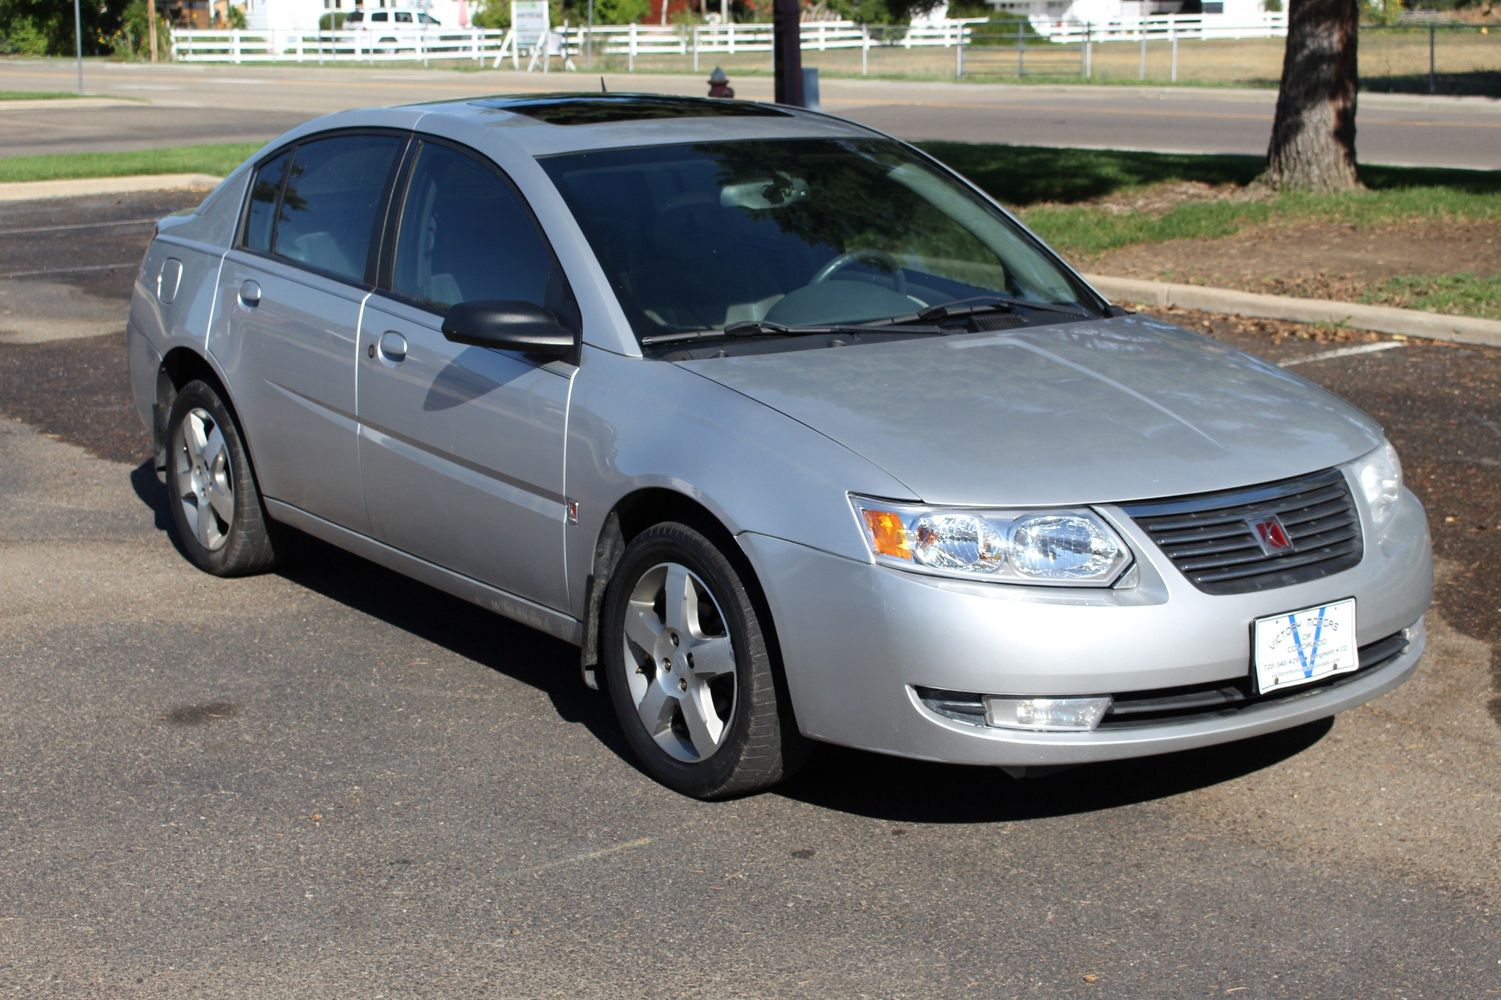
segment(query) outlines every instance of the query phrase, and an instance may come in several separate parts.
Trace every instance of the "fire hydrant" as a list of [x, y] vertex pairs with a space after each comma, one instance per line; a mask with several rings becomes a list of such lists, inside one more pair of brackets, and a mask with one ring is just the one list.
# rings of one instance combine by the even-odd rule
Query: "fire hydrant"
[[729, 86], [729, 79], [722, 69], [716, 65], [707, 81], [709, 85], [708, 98], [734, 98], [735, 94], [734, 89]]

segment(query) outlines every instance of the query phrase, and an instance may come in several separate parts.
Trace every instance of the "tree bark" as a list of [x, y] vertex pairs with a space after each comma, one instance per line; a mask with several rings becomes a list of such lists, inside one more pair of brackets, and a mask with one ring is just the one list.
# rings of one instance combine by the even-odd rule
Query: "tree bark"
[[1277, 190], [1339, 191], [1359, 187], [1355, 150], [1357, 87], [1357, 39], [1360, 0], [1291, 0], [1283, 68], [1264, 182]]

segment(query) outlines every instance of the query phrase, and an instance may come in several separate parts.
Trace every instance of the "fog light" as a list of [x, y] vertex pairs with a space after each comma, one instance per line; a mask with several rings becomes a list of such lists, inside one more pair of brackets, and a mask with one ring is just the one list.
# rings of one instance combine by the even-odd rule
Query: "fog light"
[[995, 727], [1047, 732], [1081, 732], [1095, 729], [1112, 703], [1111, 696], [1076, 698], [1054, 698], [1038, 697], [1028, 698], [988, 697], [984, 698], [987, 725]]

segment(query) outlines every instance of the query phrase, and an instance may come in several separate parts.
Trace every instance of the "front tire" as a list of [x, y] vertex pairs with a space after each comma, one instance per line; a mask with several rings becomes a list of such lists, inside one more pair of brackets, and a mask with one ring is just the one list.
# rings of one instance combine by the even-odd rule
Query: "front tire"
[[191, 561], [206, 572], [225, 577], [253, 574], [271, 569], [276, 559], [261, 496], [237, 425], [217, 391], [205, 381], [191, 381], [177, 394], [168, 417], [166, 479], [175, 537]]
[[604, 608], [604, 663], [609, 695], [624, 735], [644, 769], [659, 782], [687, 796], [717, 800], [763, 790], [789, 776], [801, 758], [801, 736], [779, 702], [771, 656], [757, 611], [738, 572], [721, 551], [698, 531], [679, 523], [664, 523], [646, 530], [629, 543], [612, 577]]

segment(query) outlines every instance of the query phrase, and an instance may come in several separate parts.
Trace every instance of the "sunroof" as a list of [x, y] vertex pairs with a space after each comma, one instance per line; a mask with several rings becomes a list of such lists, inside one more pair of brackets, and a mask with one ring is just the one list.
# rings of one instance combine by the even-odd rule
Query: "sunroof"
[[559, 125], [605, 124], [639, 120], [710, 117], [783, 117], [787, 113], [765, 105], [728, 100], [635, 94], [550, 94], [519, 97], [496, 97], [479, 99], [471, 103], [524, 115], [545, 123]]

